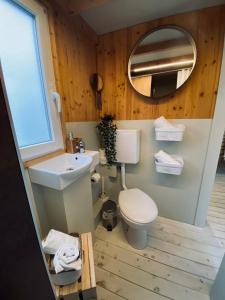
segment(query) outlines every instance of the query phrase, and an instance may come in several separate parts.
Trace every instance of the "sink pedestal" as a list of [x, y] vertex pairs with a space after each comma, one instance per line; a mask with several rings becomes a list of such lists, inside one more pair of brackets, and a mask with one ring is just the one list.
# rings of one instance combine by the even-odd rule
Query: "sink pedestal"
[[80, 233], [89, 232], [89, 231], [93, 232], [94, 228], [92, 197], [91, 188], [90, 173], [88, 172], [83, 175], [63, 190], [58, 190], [43, 186], [38, 186], [41, 188], [49, 225], [50, 228], [69, 233], [76, 232]]

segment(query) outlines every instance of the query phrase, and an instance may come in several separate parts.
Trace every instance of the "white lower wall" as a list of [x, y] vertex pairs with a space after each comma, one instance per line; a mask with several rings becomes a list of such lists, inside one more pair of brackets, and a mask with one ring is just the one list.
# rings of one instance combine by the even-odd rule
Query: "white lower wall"
[[[159, 215], [187, 223], [194, 224], [195, 216], [196, 212], [206, 155], [212, 119], [185, 119], [183, 120], [172, 120], [176, 123], [181, 123], [186, 125], [186, 130], [183, 142], [159, 142], [155, 141], [154, 137], [153, 120], [147, 120], [116, 121], [118, 128], [130, 129], [135, 128], [141, 129], [141, 158], [138, 165], [127, 165], [127, 187], [137, 187], [141, 189], [151, 196], [157, 204], [159, 209]], [[156, 173], [154, 163], [153, 156], [159, 149], [163, 149], [169, 153], [183, 156], [185, 164], [183, 172], [181, 176], [176, 176]], [[75, 122], [73, 123], [67, 123], [67, 130], [73, 132], [76, 137], [78, 136], [84, 139], [87, 149], [97, 150], [98, 146], [98, 140], [96, 130], [96, 122]], [[119, 192], [121, 188], [119, 175], [117, 179], [109, 179], [107, 182], [107, 191], [111, 198], [117, 200]]]
[[38, 188], [36, 190], [30, 180], [29, 173], [27, 169], [23, 169], [24, 179], [25, 184], [27, 191], [27, 193], [32, 212], [33, 216], [33, 220], [34, 222], [40, 238], [44, 238], [46, 235], [48, 231], [48, 222], [46, 216], [45, 208], [44, 206], [42, 194], [40, 192]]
[[96, 127], [98, 123], [99, 122], [72, 122], [66, 123], [66, 130], [68, 134], [70, 131], [73, 132], [74, 137], [78, 137], [82, 138], [85, 143], [85, 145], [86, 149], [97, 150], [99, 149], [99, 144]]
[[42, 187], [36, 184], [33, 184], [31, 183], [34, 200], [36, 207], [37, 214], [40, 226], [39, 233], [42, 239], [46, 237], [50, 229], [49, 222], [47, 214], [46, 205], [43, 193], [43, 191]]

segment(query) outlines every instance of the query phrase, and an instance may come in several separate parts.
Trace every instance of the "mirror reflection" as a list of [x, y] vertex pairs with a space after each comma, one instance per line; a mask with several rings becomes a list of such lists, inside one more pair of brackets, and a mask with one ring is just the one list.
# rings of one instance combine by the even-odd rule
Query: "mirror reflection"
[[194, 41], [190, 34], [178, 27], [172, 26], [168, 26], [166, 27], [162, 27], [151, 32], [144, 36], [137, 44], [131, 54], [128, 65], [128, 73], [130, 81], [135, 90], [142, 95], [152, 98], [161, 98], [173, 93], [185, 83], [190, 76], [194, 68], [196, 61], [196, 46]]

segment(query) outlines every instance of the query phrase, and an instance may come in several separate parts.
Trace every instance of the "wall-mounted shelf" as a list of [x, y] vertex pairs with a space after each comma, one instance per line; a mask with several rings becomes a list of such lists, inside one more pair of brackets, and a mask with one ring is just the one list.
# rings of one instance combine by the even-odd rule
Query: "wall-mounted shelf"
[[173, 165], [173, 164], [157, 162], [156, 158], [155, 160], [156, 172], [161, 173], [173, 175], [181, 175], [184, 165], [184, 163], [183, 158], [179, 156], [171, 155], [171, 157], [175, 158], [180, 164], [179, 166]]
[[183, 139], [184, 134], [185, 130], [185, 126], [182, 124], [178, 124], [177, 126], [173, 128], [172, 126], [171, 128], [157, 127], [155, 129], [155, 137], [157, 141], [182, 141]]

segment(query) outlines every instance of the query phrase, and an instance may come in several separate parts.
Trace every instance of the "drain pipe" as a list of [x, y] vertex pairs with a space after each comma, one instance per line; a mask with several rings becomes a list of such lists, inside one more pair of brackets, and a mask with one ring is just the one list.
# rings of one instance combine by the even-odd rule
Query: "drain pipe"
[[105, 190], [105, 180], [104, 176], [101, 176], [101, 191], [100, 198], [103, 203], [107, 201], [109, 198], [110, 197], [106, 195]]
[[121, 163], [121, 176], [122, 186], [124, 190], [127, 190], [128, 188], [127, 189], [126, 184], [125, 169], [125, 163]]

